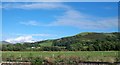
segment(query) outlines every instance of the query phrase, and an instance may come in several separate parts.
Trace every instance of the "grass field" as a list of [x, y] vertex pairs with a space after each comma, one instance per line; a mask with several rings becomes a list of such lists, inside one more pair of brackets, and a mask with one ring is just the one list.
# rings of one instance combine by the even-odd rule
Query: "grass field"
[[52, 42], [51, 41], [48, 41], [41, 43], [40, 46], [52, 46]]
[[3, 60], [5, 58], [11, 58], [9, 57], [13, 58], [12, 57], [16, 58], [20, 57], [24, 58], [29, 57], [56, 57], [62, 55], [60, 56], [70, 57], [75, 56], [79, 57], [84, 60], [87, 61], [98, 61], [111, 62], [115, 61], [115, 59], [118, 55], [119, 52], [117, 51], [61, 51], [57, 52], [51, 51], [52, 52], [48, 51], [50, 52], [46, 51], [4, 51], [3, 53], [2, 51], [2, 56]]

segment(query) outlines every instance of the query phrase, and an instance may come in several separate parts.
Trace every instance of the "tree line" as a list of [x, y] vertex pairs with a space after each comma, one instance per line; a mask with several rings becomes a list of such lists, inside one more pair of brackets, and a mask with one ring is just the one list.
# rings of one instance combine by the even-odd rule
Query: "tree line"
[[41, 44], [47, 41], [47, 40], [35, 42], [33, 43], [24, 43], [8, 44], [3, 44], [2, 47], [2, 51], [119, 51], [120, 49], [120, 34], [119, 32], [107, 33], [102, 33], [88, 32], [84, 32], [86, 33], [81, 33], [73, 36], [65, 37], [58, 39], [53, 40], [49, 41], [53, 44], [50, 46], [43, 46], [39, 45]]

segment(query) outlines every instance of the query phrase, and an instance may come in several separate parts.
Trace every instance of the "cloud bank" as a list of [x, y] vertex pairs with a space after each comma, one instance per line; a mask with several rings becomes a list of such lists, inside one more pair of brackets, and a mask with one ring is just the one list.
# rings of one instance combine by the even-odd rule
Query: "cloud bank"
[[34, 42], [32, 36], [20, 36], [20, 37], [8, 39], [4, 41], [6, 41], [11, 43], [15, 43], [28, 42]]
[[44, 9], [48, 10], [49, 8], [49, 10], [60, 9], [64, 9], [63, 15], [55, 17], [57, 18], [53, 20], [55, 21], [52, 21], [48, 24], [44, 23], [40, 23], [40, 21], [33, 20], [29, 21], [19, 22], [21, 24], [25, 25], [29, 26], [27, 25], [36, 26], [68, 26], [77, 27], [75, 28], [90, 30], [88, 29], [98, 30], [96, 29], [105, 30], [113, 28], [117, 28], [118, 26], [118, 20], [117, 18], [119, 17], [111, 17], [107, 18], [107, 17], [102, 18], [102, 17], [93, 16], [83, 13], [80, 11], [78, 11], [71, 7], [62, 3], [54, 3], [50, 2], [52, 3], [27, 3], [21, 4], [15, 3], [17, 4], [13, 3], [15, 4], [8, 4], [10, 3], [3, 5], [3, 8], [8, 9], [16, 8], [17, 9], [33, 10], [36, 9]]
[[79, 12], [79, 11], [74, 10], [70, 10], [70, 11], [65, 12], [63, 16], [59, 16], [56, 20], [57, 21], [50, 23], [52, 24], [48, 24], [48, 26], [68, 26], [77, 27], [75, 28], [90, 30], [91, 29], [96, 30], [100, 29], [105, 30], [113, 28], [118, 28], [118, 21], [117, 17], [112, 17], [106, 18], [108, 17], [104, 18], [98, 17], [87, 15], [84, 14]]
[[[37, 39], [36, 41], [34, 37], [39, 37], [37, 36], [42, 37], [46, 37], [55, 36], [57, 35], [47, 34], [13, 34], [19, 36], [15, 38], [11, 38], [4, 40], [11, 43], [16, 43], [29, 42], [33, 42], [37, 41]], [[39, 39], [39, 41], [42, 40], [44, 39]]]
[[96, 30], [97, 29], [104, 29], [117, 28], [117, 26], [118, 22], [117, 17], [104, 18], [95, 16], [88, 15], [84, 13], [83, 13], [80, 11], [78, 11], [71, 7], [62, 3], [51, 3], [53, 2], [48, 3], [44, 3], [40, 2], [42, 3], [26, 3], [22, 4], [24, 3], [20, 4], [16, 3], [10, 4], [12, 3], [4, 4], [3, 3], [3, 8], [8, 9], [16, 8], [17, 9], [33, 10], [34, 9], [48, 9], [46, 10], [51, 9], [51, 10], [58, 9], [64, 9], [63, 15], [59, 16], [56, 17], [55, 21], [51, 21], [49, 24], [41, 23], [40, 22], [40, 21], [33, 20], [31, 21], [20, 22], [20, 24], [26, 25], [39, 26], [70, 26], [82, 29], [91, 29], [91, 28]]
[[90, 30], [90, 29], [97, 30], [106, 30], [114, 28], [116, 28], [117, 30], [118, 26], [118, 21], [117, 17], [107, 17], [105, 18], [93, 16], [87, 15], [78, 11], [74, 10], [68, 10], [61, 16], [57, 16], [55, 20], [56, 21], [53, 21], [47, 24], [48, 23], [41, 23], [38, 21], [31, 21], [21, 22], [23, 23], [19, 22], [24, 25], [40, 26], [44, 26], [47, 27], [45, 26], [49, 27], [62, 26], [69, 26], [81, 29]]
[[51, 3], [53, 2], [49, 3], [45, 3], [41, 2], [42, 3], [25, 3], [19, 4], [21, 3], [17, 4], [19, 3], [12, 3], [14, 4], [9, 3], [7, 4], [3, 4], [2, 8], [7, 9], [23, 9], [27, 10], [40, 9], [60, 9], [60, 8], [64, 9], [68, 9], [71, 8], [67, 6], [60, 3]]

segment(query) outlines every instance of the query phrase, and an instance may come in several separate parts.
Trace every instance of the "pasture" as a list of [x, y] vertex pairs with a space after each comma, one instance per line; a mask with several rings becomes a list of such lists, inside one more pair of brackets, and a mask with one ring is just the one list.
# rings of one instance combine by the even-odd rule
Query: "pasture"
[[81, 60], [87, 61], [98, 62], [98, 61], [103, 62], [103, 61], [106, 62], [115, 62], [117, 57], [118, 57], [120, 52], [118, 51], [3, 51], [2, 54], [3, 61], [7, 61], [3, 59], [10, 58], [21, 58], [19, 57], [23, 58], [36, 57], [43, 57], [41, 58], [45, 57], [43, 58], [48, 57], [50, 57], [55, 58], [59, 56], [69, 57], [67, 58], [72, 57], [80, 57]]

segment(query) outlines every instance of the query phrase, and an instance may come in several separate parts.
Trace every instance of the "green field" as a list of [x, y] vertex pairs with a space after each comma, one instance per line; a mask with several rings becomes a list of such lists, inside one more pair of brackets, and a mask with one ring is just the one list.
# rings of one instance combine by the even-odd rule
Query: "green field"
[[111, 62], [115, 62], [117, 57], [118, 57], [118, 53], [120, 52], [116, 51], [57, 51], [59, 52], [51, 51], [19, 51], [21, 52], [17, 51], [5, 51], [3, 52], [2, 53], [3, 62], [5, 58], [14, 58], [12, 57], [16, 58], [23, 57], [21, 58], [35, 57], [54, 57], [61, 56], [70, 57], [74, 56], [79, 57], [83, 60], [88, 61], [98, 61]]
[[50, 41], [46, 41], [42, 43], [41, 42], [40, 46], [52, 46], [52, 42]]

